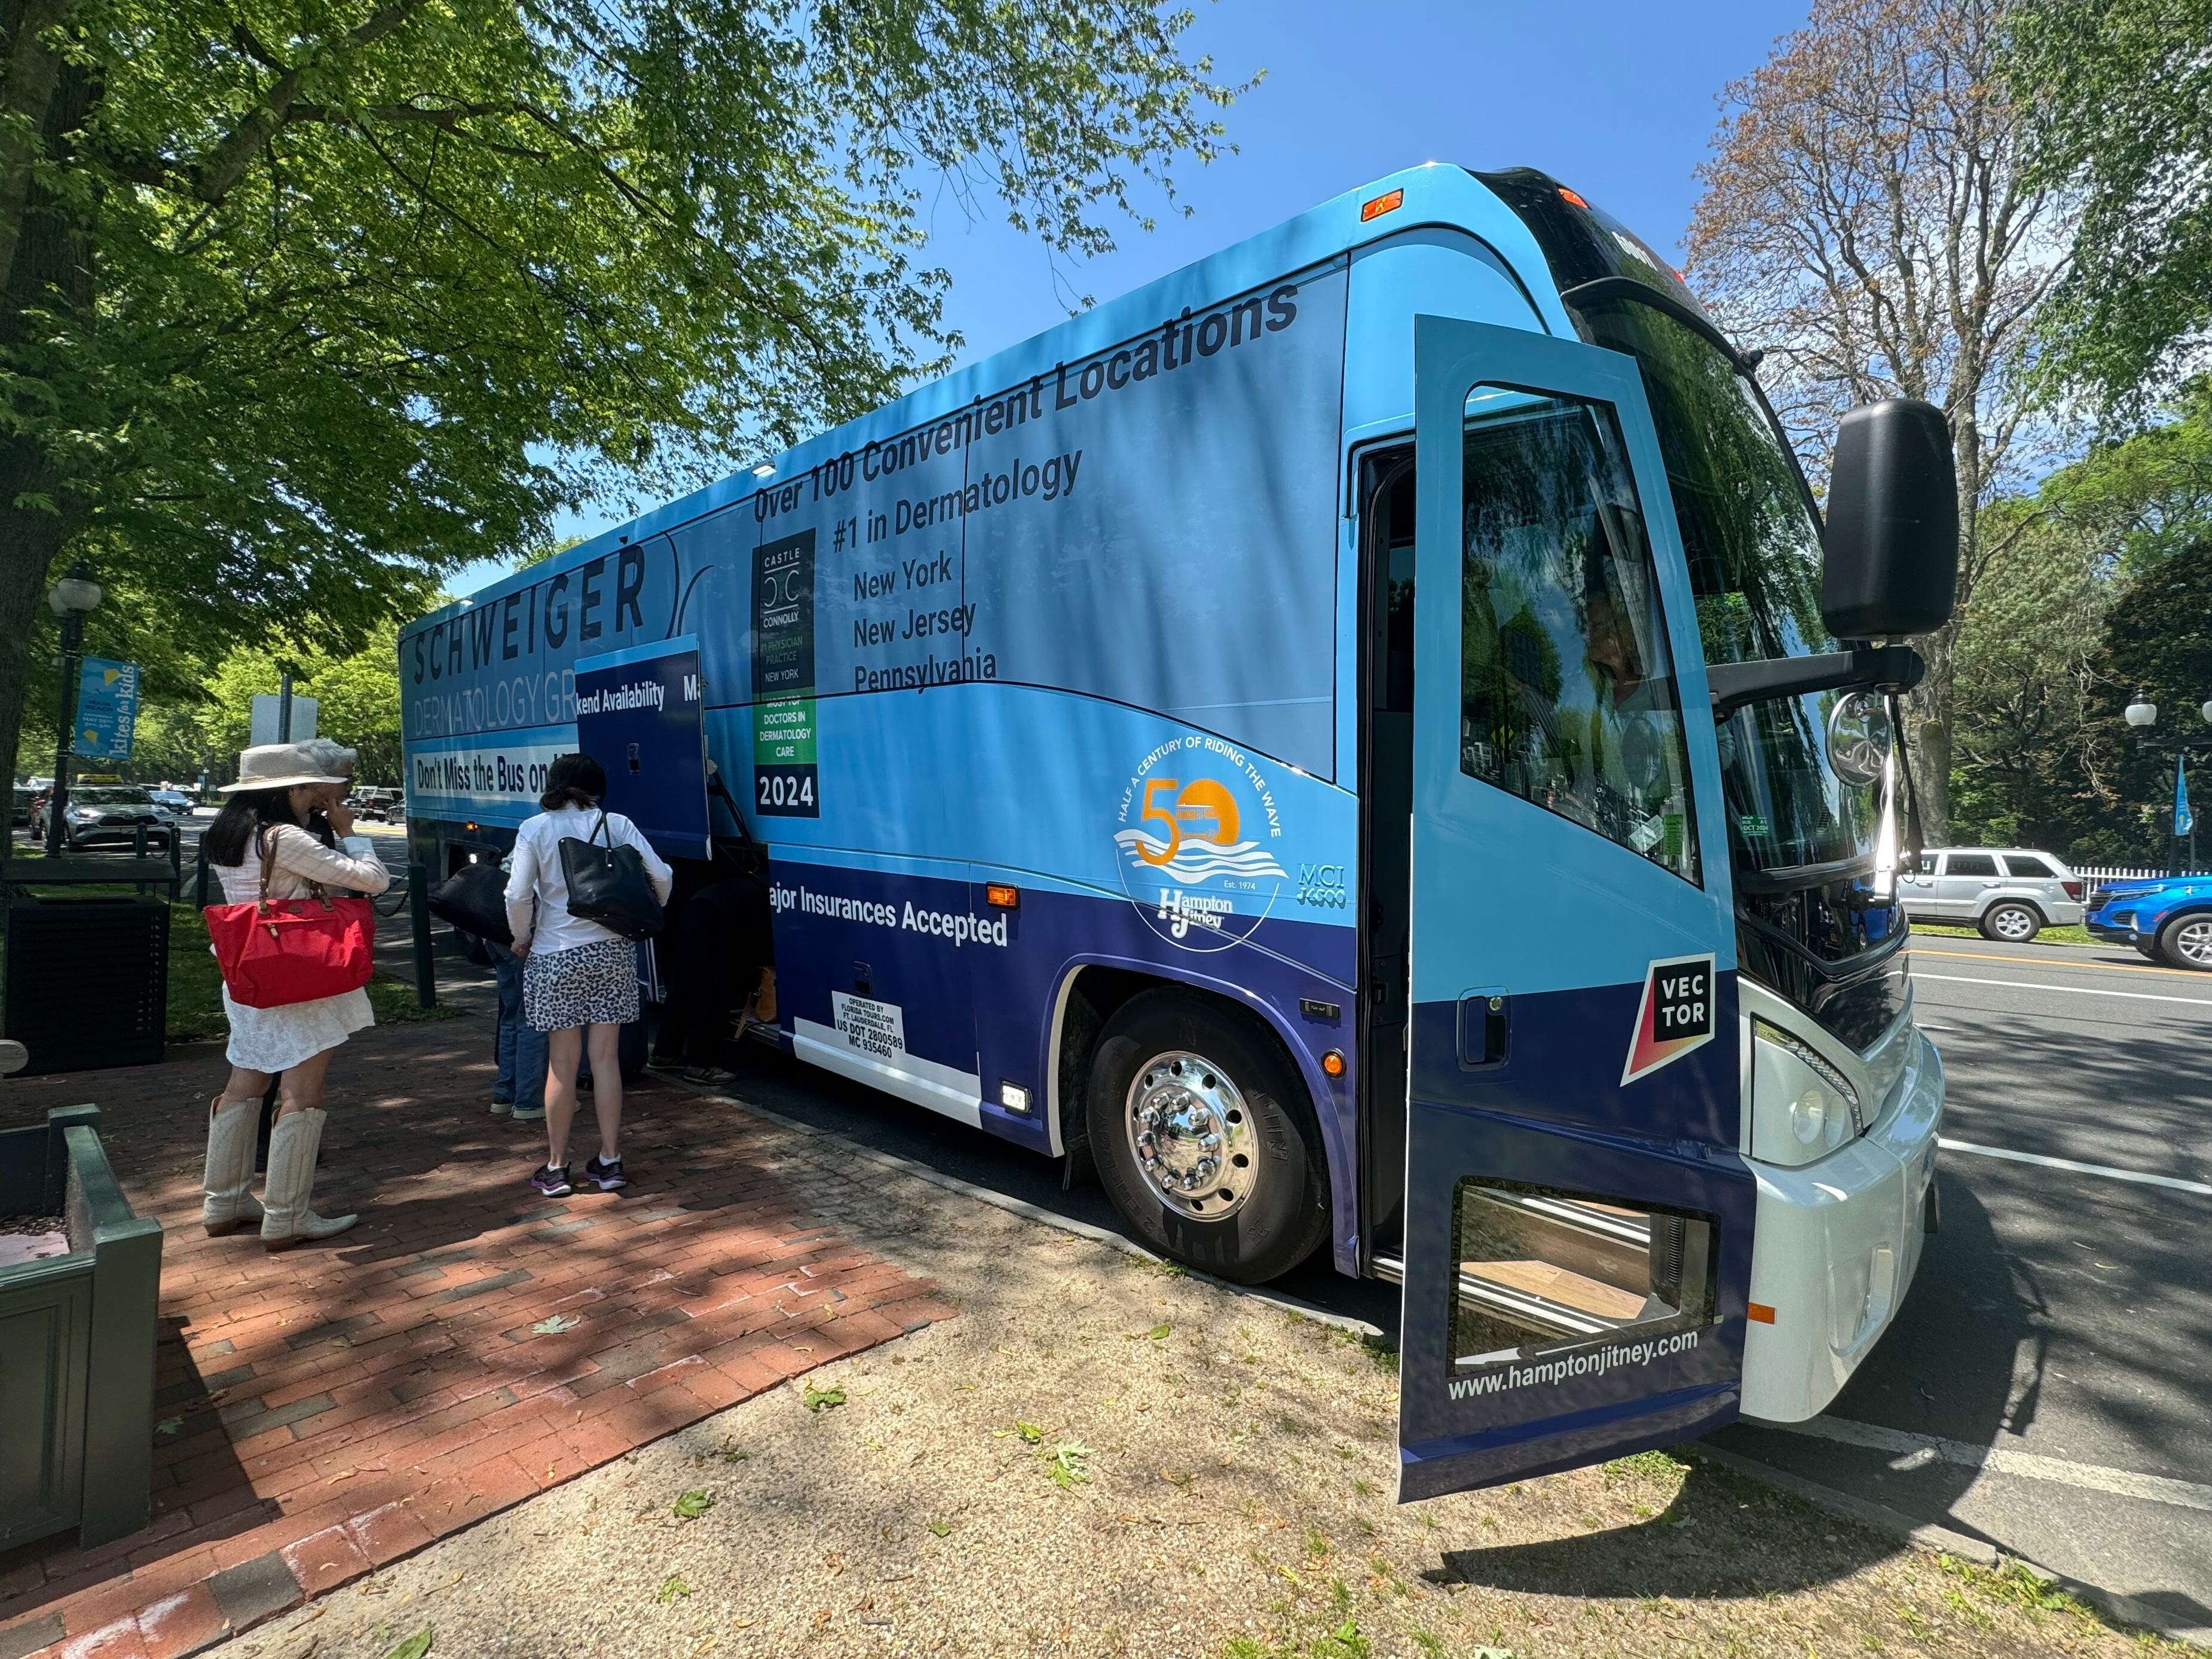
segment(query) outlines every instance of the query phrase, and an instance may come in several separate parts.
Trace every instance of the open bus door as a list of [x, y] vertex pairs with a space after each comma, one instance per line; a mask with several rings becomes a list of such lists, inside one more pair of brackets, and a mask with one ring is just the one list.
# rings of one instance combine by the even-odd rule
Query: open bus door
[[1401, 1401], [1401, 1501], [1553, 1471], [1694, 1437], [1733, 1420], [1739, 1410], [1756, 1185], [1738, 1152], [1741, 1089], [1731, 894], [1716, 737], [1692, 596], [1640, 374], [1627, 356], [1525, 331], [1425, 316], [1416, 319], [1417, 517], [1410, 1032]]

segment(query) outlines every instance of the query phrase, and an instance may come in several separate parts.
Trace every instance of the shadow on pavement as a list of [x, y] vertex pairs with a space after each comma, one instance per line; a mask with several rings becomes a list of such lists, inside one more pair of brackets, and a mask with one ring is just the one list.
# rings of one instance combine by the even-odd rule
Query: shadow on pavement
[[1667, 1510], [1636, 1523], [1535, 1543], [1445, 1552], [1428, 1577], [1433, 1583], [1460, 1583], [1501, 1590], [1571, 1597], [1626, 1600], [1748, 1598], [1825, 1586], [1897, 1553], [1899, 1543], [1855, 1526], [1815, 1523], [1820, 1548], [1791, 1547], [1805, 1539], [1776, 1540], [1776, 1547], [1753, 1552], [1741, 1549], [1745, 1506], [1773, 1510], [1781, 1522], [1785, 1502], [1764, 1488], [1707, 1464], [1694, 1464]]

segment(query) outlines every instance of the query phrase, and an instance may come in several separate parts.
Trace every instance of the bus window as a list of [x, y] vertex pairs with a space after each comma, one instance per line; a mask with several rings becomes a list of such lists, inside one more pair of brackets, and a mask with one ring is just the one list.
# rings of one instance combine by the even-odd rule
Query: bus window
[[1601, 404], [1478, 390], [1470, 402], [1463, 487], [1462, 769], [1633, 850], [1693, 884], [1699, 880], [1684, 731], [1644, 518], [1612, 411]]
[[[1553, 1349], [1616, 1338], [1643, 1343], [1664, 1339], [1694, 1346], [1698, 1329], [1712, 1322], [1711, 1225], [1705, 1219], [1596, 1200], [1546, 1188], [1468, 1177], [1457, 1183], [1454, 1232], [1458, 1273], [1449, 1351], [1455, 1376], [1490, 1374], [1506, 1386], [1534, 1361], [1540, 1376], [1544, 1356]], [[1602, 1363], [1601, 1352], [1582, 1346], [1566, 1364], [1580, 1368]]]

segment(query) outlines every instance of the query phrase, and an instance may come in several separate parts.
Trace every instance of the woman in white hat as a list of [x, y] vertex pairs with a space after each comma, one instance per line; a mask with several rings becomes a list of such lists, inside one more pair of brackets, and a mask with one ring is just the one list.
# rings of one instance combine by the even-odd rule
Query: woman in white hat
[[[233, 1068], [228, 1085], [210, 1105], [203, 1222], [210, 1235], [228, 1234], [258, 1218], [266, 1248], [275, 1251], [344, 1231], [357, 1217], [320, 1218], [308, 1206], [325, 1115], [322, 1103], [330, 1055], [354, 1031], [374, 1023], [365, 990], [266, 1009], [236, 1004], [225, 988], [222, 998], [231, 1031], [227, 1053]], [[227, 802], [204, 836], [205, 856], [220, 878], [227, 902], [253, 902], [261, 896], [264, 861], [270, 865], [267, 896], [274, 900], [308, 896], [313, 885], [372, 895], [386, 890], [391, 878], [378, 858], [326, 845], [305, 827], [308, 815], [343, 779], [324, 769], [304, 744], [250, 747], [240, 755], [239, 781], [226, 787]], [[258, 1105], [273, 1077], [279, 1080], [282, 1109], [271, 1134], [264, 1203], [257, 1206], [251, 1194]], [[352, 815], [340, 804], [326, 807], [331, 829], [341, 839], [352, 832]]]

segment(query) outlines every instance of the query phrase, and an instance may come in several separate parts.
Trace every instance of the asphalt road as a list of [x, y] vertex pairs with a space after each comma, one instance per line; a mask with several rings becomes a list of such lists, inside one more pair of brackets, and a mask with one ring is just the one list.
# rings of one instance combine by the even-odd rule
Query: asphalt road
[[2156, 968], [2127, 949], [1990, 943], [1925, 934], [1913, 946], [1917, 1007], [1948, 1066], [1948, 1113], [1938, 1168], [1942, 1220], [1895, 1326], [1825, 1416], [1796, 1433], [1738, 1426], [1718, 1438], [1728, 1448], [1909, 1516], [1980, 1539], [2055, 1571], [2134, 1600], [2171, 1631], [2212, 1641], [2212, 1286], [2205, 1269], [2212, 1229], [2212, 975]]

